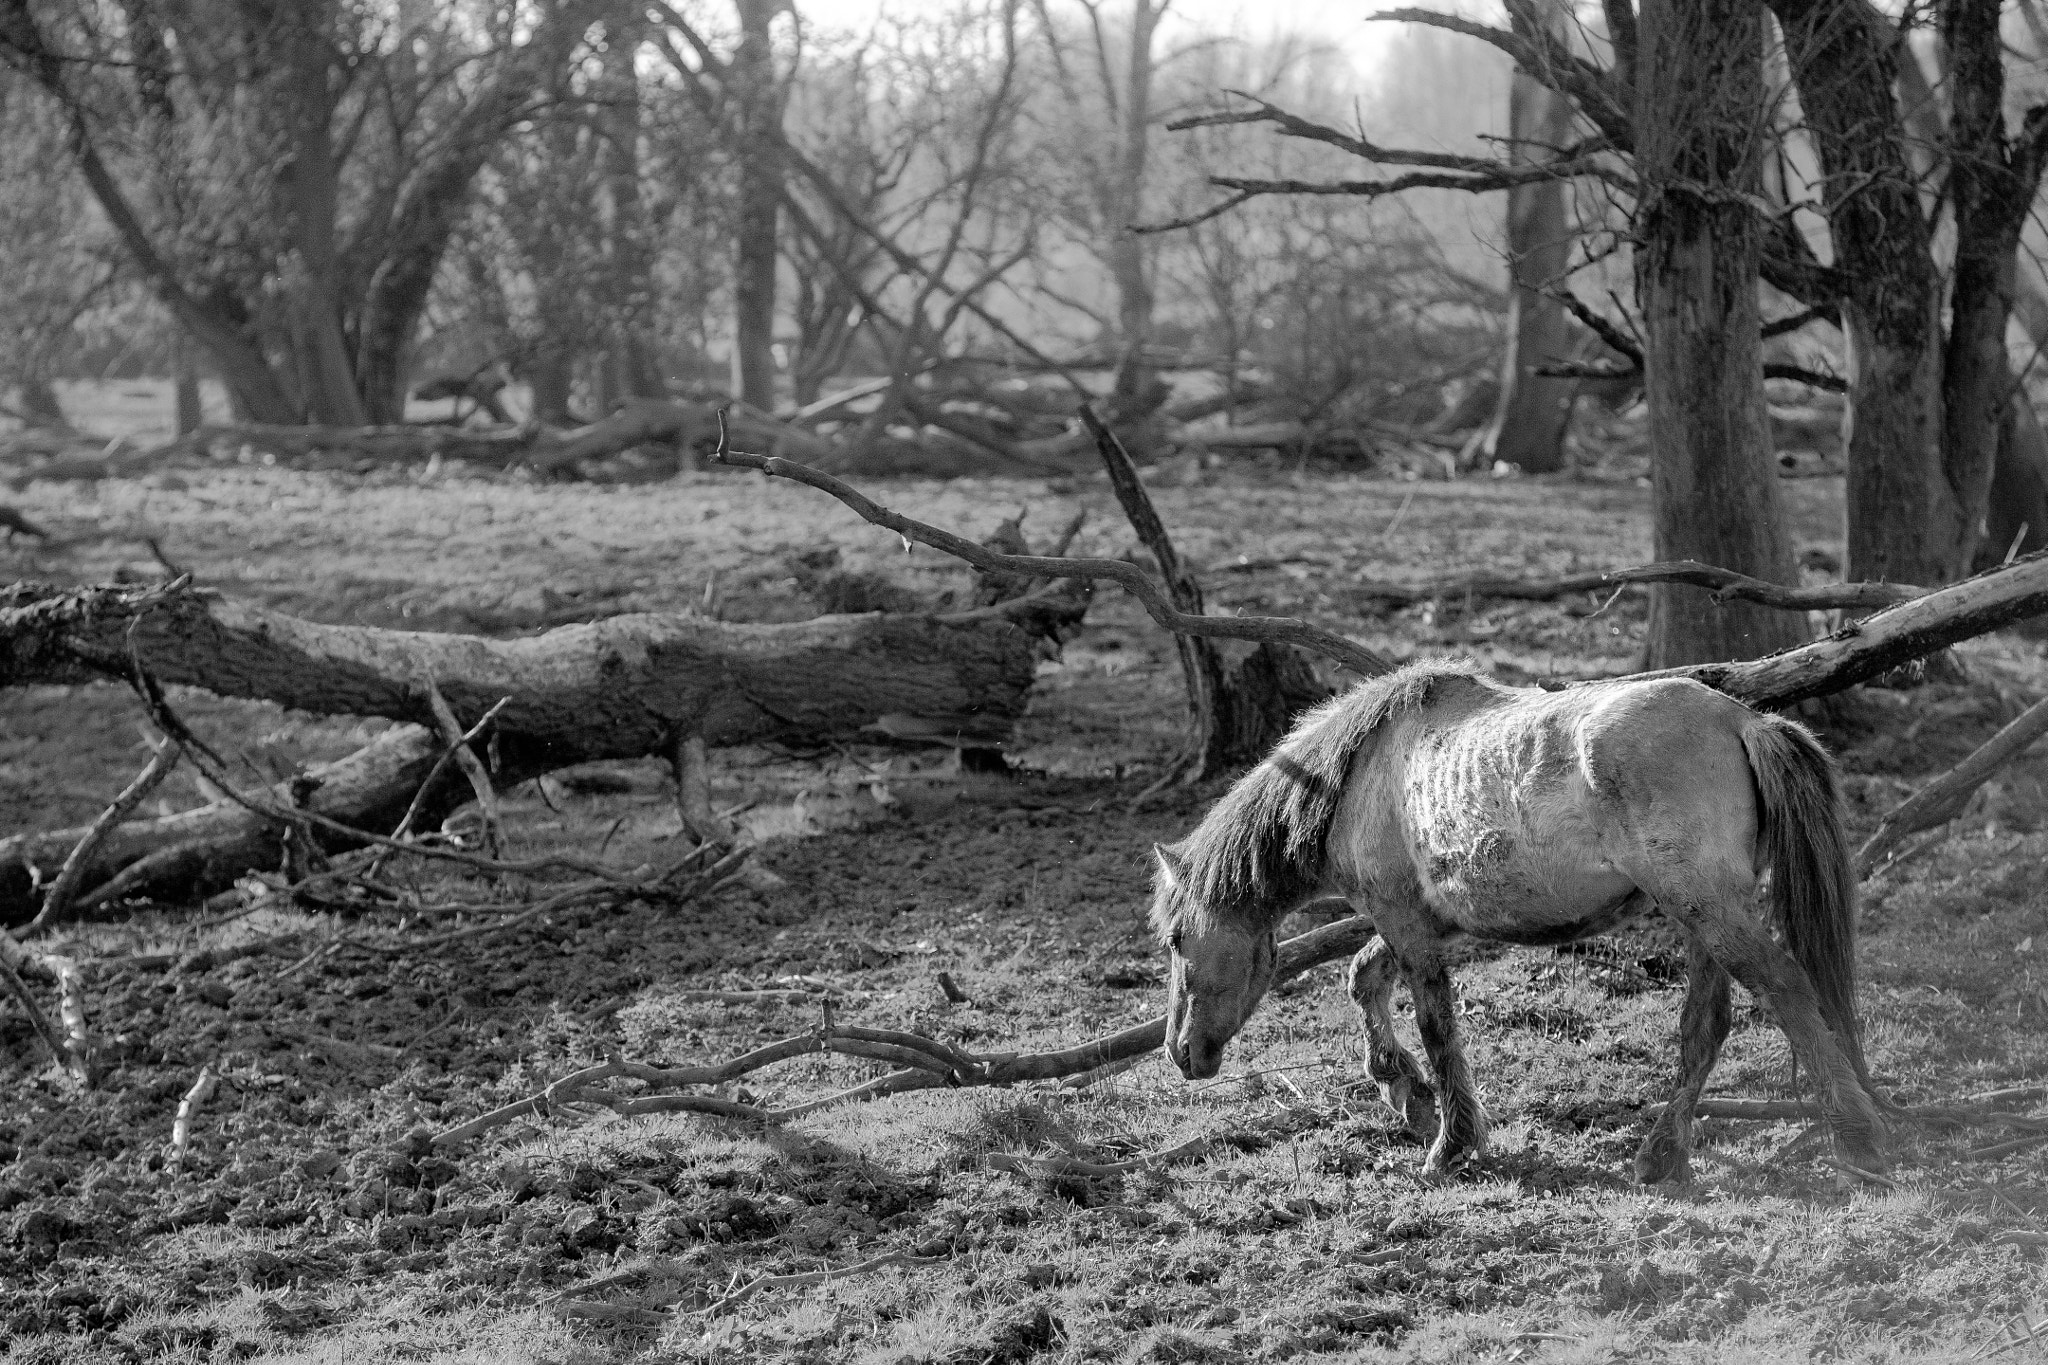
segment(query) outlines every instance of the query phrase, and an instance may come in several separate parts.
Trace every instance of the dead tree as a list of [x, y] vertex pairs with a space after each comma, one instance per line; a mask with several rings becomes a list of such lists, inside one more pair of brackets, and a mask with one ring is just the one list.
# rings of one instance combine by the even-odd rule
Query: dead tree
[[[1176, 632], [1175, 641], [1186, 685], [1190, 715], [1187, 744], [1168, 772], [1189, 783], [1259, 761], [1284, 734], [1298, 713], [1328, 697], [1329, 689], [1316, 676], [1306, 657], [1290, 644], [1269, 641], [1227, 652], [1216, 640]], [[1198, 618], [1206, 613], [1200, 584], [1177, 552], [1118, 437], [1085, 405], [1081, 417], [1094, 438], [1124, 513], [1158, 565], [1169, 598], [1180, 613]]]

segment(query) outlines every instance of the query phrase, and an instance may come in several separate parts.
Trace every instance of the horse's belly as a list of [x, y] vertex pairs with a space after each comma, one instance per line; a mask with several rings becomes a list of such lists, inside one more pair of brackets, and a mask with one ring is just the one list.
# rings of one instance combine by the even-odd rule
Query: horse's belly
[[1501, 799], [1472, 801], [1455, 814], [1439, 805], [1436, 819], [1414, 832], [1417, 869], [1430, 902], [1459, 928], [1478, 935], [1509, 938], [1576, 925], [1611, 914], [1613, 907], [1636, 889], [1633, 882], [1605, 858], [1581, 781], [1571, 778], [1546, 786], [1541, 799]]
[[1462, 930], [1482, 936], [1511, 938], [1547, 928], [1564, 928], [1602, 917], [1635, 889], [1633, 882], [1612, 866], [1564, 858], [1488, 856], [1495, 846], [1484, 840], [1451, 856], [1433, 857], [1424, 888], [1435, 907]]

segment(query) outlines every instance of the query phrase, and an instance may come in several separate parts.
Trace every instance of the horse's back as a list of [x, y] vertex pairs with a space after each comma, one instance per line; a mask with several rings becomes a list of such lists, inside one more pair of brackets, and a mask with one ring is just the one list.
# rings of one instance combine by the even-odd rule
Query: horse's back
[[1370, 895], [1420, 894], [1462, 930], [1492, 937], [1518, 937], [1592, 923], [1637, 889], [1644, 837], [1668, 847], [1674, 839], [1705, 839], [1716, 862], [1737, 848], [1745, 868], [1754, 839], [1751, 787], [1740, 735], [1755, 713], [1699, 684], [1676, 678], [1548, 692], [1478, 685], [1440, 689], [1429, 705], [1390, 720], [1366, 760], [1353, 769], [1334, 851]]

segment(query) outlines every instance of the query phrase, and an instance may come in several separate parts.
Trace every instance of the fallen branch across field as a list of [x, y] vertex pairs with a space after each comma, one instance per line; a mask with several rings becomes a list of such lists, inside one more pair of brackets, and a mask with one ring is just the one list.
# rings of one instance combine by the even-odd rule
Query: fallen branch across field
[[1865, 582], [1790, 587], [1691, 560], [1662, 562], [1614, 570], [1593, 571], [1547, 579], [1521, 579], [1491, 575], [1466, 575], [1414, 585], [1361, 580], [1346, 588], [1352, 594], [1398, 606], [1463, 598], [1487, 598], [1526, 601], [1549, 601], [1583, 592], [1596, 592], [1633, 584], [1674, 583], [1706, 589], [1717, 601], [1742, 600], [1784, 610], [1875, 610], [1925, 596], [1928, 590], [1909, 585]]
[[1967, 757], [1885, 815], [1876, 831], [1856, 855], [1859, 876], [1867, 878], [1890, 861], [1903, 841], [1915, 833], [1944, 825], [1960, 814], [1972, 795], [1999, 769], [2048, 732], [2048, 698], [2035, 703]]
[[[976, 1054], [923, 1035], [826, 1023], [817, 1030], [786, 1038], [721, 1063], [673, 1067], [615, 1059], [570, 1073], [536, 1094], [446, 1130], [435, 1137], [435, 1146], [455, 1146], [521, 1117], [547, 1117], [559, 1107], [577, 1104], [600, 1105], [622, 1115], [670, 1112], [694, 1112], [771, 1124], [783, 1123], [837, 1104], [922, 1089], [997, 1086], [1086, 1075], [1162, 1048], [1166, 1034], [1163, 1015], [1070, 1048], [1041, 1053]], [[782, 1061], [827, 1052], [878, 1060], [900, 1068], [870, 1081], [807, 1102], [776, 1108], [687, 1091], [726, 1084]], [[1370, 942], [1375, 932], [1369, 919], [1353, 916], [1280, 944], [1274, 982], [1287, 981], [1321, 964], [1350, 956]], [[615, 1080], [636, 1082], [645, 1088], [631, 1095], [603, 1083]]]

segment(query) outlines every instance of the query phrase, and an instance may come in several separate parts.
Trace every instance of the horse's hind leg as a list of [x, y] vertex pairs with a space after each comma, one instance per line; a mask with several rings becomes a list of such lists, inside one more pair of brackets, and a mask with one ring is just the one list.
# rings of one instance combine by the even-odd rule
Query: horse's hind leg
[[1362, 1014], [1368, 1047], [1368, 1071], [1388, 1106], [1401, 1116], [1408, 1131], [1420, 1142], [1429, 1143], [1439, 1130], [1439, 1120], [1430, 1085], [1419, 1064], [1400, 1043], [1394, 1031], [1390, 1002], [1400, 967], [1384, 939], [1376, 939], [1353, 958], [1347, 973], [1347, 989]]
[[1695, 1109], [1730, 1028], [1730, 976], [1694, 938], [1688, 937], [1688, 986], [1682, 1007], [1679, 1032], [1679, 1078], [1668, 1103], [1635, 1155], [1636, 1178], [1646, 1184], [1689, 1177]]
[[1802, 1067], [1819, 1083], [1839, 1159], [1848, 1166], [1871, 1172], [1886, 1164], [1879, 1145], [1883, 1125], [1878, 1111], [1820, 1013], [1814, 989], [1803, 968], [1732, 897], [1727, 904], [1689, 905], [1675, 898], [1658, 897], [1660, 907], [1695, 935], [1702, 948], [1769, 1009], [1788, 1039]]

